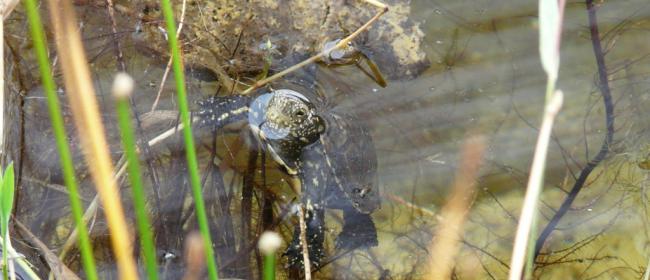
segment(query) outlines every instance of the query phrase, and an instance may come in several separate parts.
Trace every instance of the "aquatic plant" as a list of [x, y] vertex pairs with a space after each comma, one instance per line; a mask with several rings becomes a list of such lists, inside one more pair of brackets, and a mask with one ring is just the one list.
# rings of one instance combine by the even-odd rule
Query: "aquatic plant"
[[193, 194], [199, 228], [205, 247], [205, 254], [209, 277], [212, 280], [218, 279], [218, 274], [208, 222], [202, 191], [200, 184], [198, 165], [191, 125], [191, 121], [185, 86], [185, 79], [181, 59], [181, 54], [176, 33], [176, 26], [171, 5], [169, 0], [161, 0], [161, 5], [167, 28], [169, 48], [172, 58], [172, 63], [178, 96], [177, 100], [183, 126], [183, 134], [191, 188]]
[[[13, 163], [10, 163], [3, 173], [5, 174], [0, 174], [0, 231], [2, 239], [2, 264], [3, 278], [7, 280], [10, 269], [12, 274], [15, 273], [13, 266], [13, 262], [9, 265], [8, 256], [10, 251], [11, 245], [9, 233], [9, 222], [13, 208], [15, 187], [14, 189], [14, 172]], [[16, 278], [12, 275], [12, 279]]]
[[144, 259], [148, 279], [154, 280], [158, 279], [156, 255], [155, 247], [147, 210], [144, 191], [141, 176], [141, 170], [137, 151], [135, 137], [131, 122], [130, 106], [128, 100], [132, 93], [134, 85], [134, 81], [128, 74], [122, 73], [118, 73], [115, 78], [113, 89], [113, 95], [116, 100], [116, 108], [124, 150], [127, 160], [129, 174], [138, 230], [142, 244], [142, 252]]
[[87, 229], [83, 219], [83, 212], [81, 203], [71, 155], [66, 138], [66, 132], [63, 124], [63, 120], [59, 101], [55, 91], [55, 86], [46, 49], [46, 43], [43, 28], [37, 8], [34, 0], [25, 0], [24, 3], [28, 18], [32, 39], [34, 43], [34, 50], [36, 55], [41, 76], [41, 81], [46, 95], [50, 118], [59, 155], [60, 163], [68, 193], [72, 213], [76, 228], [79, 235], [79, 246], [81, 250], [81, 255], [82, 261], [86, 275], [89, 280], [94, 280], [98, 279], [95, 263]]
[[559, 70], [560, 52], [560, 44], [562, 25], [562, 17], [564, 9], [564, 0], [539, 0], [539, 20], [540, 24], [539, 39], [539, 46], [540, 56], [543, 68], [547, 75], [546, 98], [542, 124], [538, 136], [529, 177], [521, 214], [513, 248], [509, 277], [510, 280], [518, 280], [522, 278], [522, 271], [526, 262], [526, 279], [531, 278], [534, 255], [534, 245], [530, 242], [536, 235], [536, 231], [538, 204], [543, 186], [547, 152], [554, 120], [560, 110], [563, 100], [563, 93], [555, 88]]

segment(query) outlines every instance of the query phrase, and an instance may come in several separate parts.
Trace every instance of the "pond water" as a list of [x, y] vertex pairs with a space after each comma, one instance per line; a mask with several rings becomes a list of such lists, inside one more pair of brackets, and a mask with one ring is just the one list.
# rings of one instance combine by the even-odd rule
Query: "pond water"
[[[447, 199], [459, 162], [460, 146], [471, 135], [483, 135], [487, 146], [474, 193], [466, 193], [471, 204], [454, 270], [458, 279], [504, 279], [508, 274], [512, 246], [543, 109], [546, 78], [539, 62], [537, 4], [533, 1], [447, 1], [411, 0], [409, 20], [423, 31], [421, 48], [430, 63], [417, 77], [391, 78], [383, 89], [352, 65], [319, 70], [316, 80], [333, 91], [325, 94], [328, 106], [334, 111], [354, 114], [368, 126], [377, 155], [378, 190], [381, 195], [381, 208], [371, 213], [378, 230], [378, 246], [337, 255], [334, 245], [343, 220], [340, 210], [327, 210], [326, 256], [337, 256], [314, 275], [316, 279], [423, 279], [428, 269], [430, 242], [436, 229], [445, 225], [438, 212]], [[650, 3], [641, 0], [597, 2], [597, 18], [613, 102], [614, 132], [606, 157], [594, 168], [574, 202], [544, 244], [534, 270], [535, 279], [637, 279], [643, 276], [650, 261], [650, 224], [648, 202], [650, 147], [650, 60]], [[260, 258], [253, 245], [262, 228], [272, 228], [282, 233], [287, 244], [291, 239], [295, 216], [286, 213], [297, 200], [281, 169], [267, 157], [250, 151], [250, 135], [235, 128], [215, 136], [203, 130], [196, 133], [208, 208], [221, 277], [258, 278]], [[21, 181], [16, 217], [56, 253], [60, 253], [72, 225], [47, 115], [28, 39], [22, 10], [18, 10], [6, 24], [10, 68], [7, 72], [13, 120], [9, 137], [10, 159], [21, 162]], [[573, 1], [566, 5], [558, 86], [566, 97], [555, 124], [548, 157], [538, 228], [543, 229], [569, 194], [581, 172], [598, 153], [607, 133], [606, 117], [585, 4]], [[118, 12], [118, 41], [113, 38], [103, 1], [79, 1], [77, 8], [83, 23], [82, 31], [115, 162], [122, 156], [109, 89], [117, 68], [114, 42], [120, 42], [127, 68], [138, 83], [133, 107], [142, 115], [143, 136], [148, 139], [172, 127], [177, 120], [172, 77], [165, 84], [160, 103], [151, 111], [168, 58], [144, 48], [137, 37], [137, 11]], [[167, 279], [179, 279], [183, 273], [184, 236], [197, 229], [187, 179], [181, 140], [177, 137], [151, 149], [143, 158], [161, 268]], [[117, 278], [103, 216], [97, 214], [93, 220], [92, 236], [103, 279]], [[216, 93], [221, 86], [199, 70], [190, 74], [187, 87], [194, 102]], [[73, 136], [72, 140], [86, 207], [95, 195]], [[47, 268], [28, 245], [18, 245], [44, 276]], [[64, 259], [74, 271], [81, 271], [76, 248]], [[132, 216], [127, 183], [121, 181], [127, 212]], [[251, 208], [242, 210], [242, 200], [250, 199]], [[391, 65], [378, 64], [380, 69], [391, 69]], [[283, 269], [279, 277], [290, 277]]]

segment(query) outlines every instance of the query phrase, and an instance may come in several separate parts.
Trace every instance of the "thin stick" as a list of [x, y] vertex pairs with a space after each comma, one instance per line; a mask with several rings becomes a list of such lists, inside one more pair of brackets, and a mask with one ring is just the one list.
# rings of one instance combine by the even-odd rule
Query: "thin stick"
[[[165, 71], [161, 80], [157, 94], [154, 102], [151, 109], [151, 112], [155, 111], [156, 108], [158, 104], [166, 81], [172, 65], [172, 58], [171, 55], [166, 66]], [[186, 0], [182, 0], [182, 7], [181, 14], [176, 36], [177, 40], [178, 40], [183, 28], [184, 24], [184, 20], [186, 8]]]
[[299, 208], [299, 214], [300, 236], [300, 240], [302, 248], [303, 262], [304, 272], [305, 276], [305, 280], [311, 280], [311, 265], [309, 256], [307, 239], [306, 228], [304, 205], [300, 203]]
[[7, 18], [15, 8], [20, 1], [18, 0], [5, 0], [7, 1], [2, 1], [2, 8], [0, 11], [2, 12], [3, 20]]
[[367, 29], [385, 13], [388, 11], [388, 6], [375, 0], [362, 0], [381, 9], [373, 17], [358, 29], [331, 48], [323, 50], [323, 51], [303, 61], [288, 68], [265, 79], [256, 82], [250, 87], [242, 92], [242, 94], [247, 94], [261, 87], [305, 66], [318, 61], [333, 51], [340, 48], [345, 47], [354, 39]]
[[[543, 120], [538, 136], [525, 196], [514, 243], [509, 275], [509, 280], [518, 280], [523, 277], [530, 278], [532, 274], [535, 256], [534, 252], [535, 246], [529, 245], [529, 241], [537, 232], [537, 217], [538, 205], [543, 187], [547, 153], [554, 120], [560, 109], [563, 101], [563, 95], [561, 91], [555, 89], [557, 80], [560, 60], [560, 47], [563, 13], [565, 0], [539, 0], [539, 16], [540, 20], [539, 39], [539, 49], [542, 66], [547, 75], [547, 80]], [[525, 275], [521, 275], [526, 267]]]
[[[59, 259], [64, 259], [67, 255], [68, 252], [72, 249], [76, 242], [78, 237], [78, 231], [75, 227], [66, 240], [59, 254]], [[91, 218], [95, 216], [99, 207], [99, 196], [100, 195], [96, 194], [86, 209], [83, 215], [83, 224], [87, 225]], [[118, 162], [118, 170], [114, 176], [116, 182], [120, 180], [126, 171], [126, 161], [124, 155]]]
[[561, 91], [557, 91], [552, 96], [550, 103], [546, 106], [543, 121], [539, 133], [532, 164], [525, 198], [524, 199], [523, 207], [516, 235], [513, 251], [509, 277], [510, 280], [520, 280], [525, 262], [528, 242], [534, 220], [535, 212], [537, 208], [538, 195], [541, 191], [548, 147], [551, 132], [554, 120], [561, 107], [563, 100], [563, 95]]
[[48, 265], [52, 274], [54, 274], [56, 279], [61, 279], [76, 280], [80, 279], [73, 271], [62, 262], [58, 259], [56, 255], [39, 239], [24, 225], [18, 220], [14, 219], [14, 222], [17, 227], [28, 240], [30, 244], [38, 249]]
[[[180, 123], [173, 128], [172, 128], [162, 133], [148, 141], [148, 146], [153, 146], [173, 135], [177, 132], [183, 129], [184, 125]], [[194, 117], [193, 122], [195, 122], [199, 119]]]
[[113, 0], [106, 0], [109, 17], [111, 24], [111, 29], [113, 37], [113, 42], [115, 46], [115, 50], [120, 71], [126, 71], [126, 65], [124, 61], [124, 57], [117, 34], [117, 24], [115, 18], [115, 13], [114, 4]]

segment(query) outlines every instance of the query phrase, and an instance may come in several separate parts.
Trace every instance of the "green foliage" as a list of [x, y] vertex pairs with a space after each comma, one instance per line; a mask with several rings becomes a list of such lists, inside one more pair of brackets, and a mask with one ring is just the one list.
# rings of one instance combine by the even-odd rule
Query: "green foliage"
[[273, 254], [269, 254], [264, 256], [264, 260], [263, 277], [264, 280], [275, 280], [275, 270], [276, 262], [275, 255]]
[[2, 185], [0, 191], [0, 212], [2, 232], [2, 237], [7, 235], [9, 221], [12, 211], [14, 200], [14, 194], [15, 190], [14, 185], [14, 170], [13, 163], [10, 163], [0, 178]]
[[131, 122], [128, 98], [123, 98], [117, 97], [117, 111], [123, 145], [128, 164], [129, 177], [132, 191], [137, 224], [142, 246], [141, 250], [144, 258], [147, 275], [149, 280], [157, 280], [158, 278], [155, 248], [153, 240], [153, 234], [147, 211], [145, 196], [141, 176], [141, 171], [136, 146], [134, 132], [130, 122]]
[[70, 151], [68, 146], [64, 124], [59, 101], [55, 89], [55, 85], [50, 66], [43, 27], [35, 0], [24, 0], [24, 4], [29, 23], [30, 31], [33, 42], [35, 54], [38, 60], [39, 69], [41, 76], [41, 81], [46, 96], [50, 118], [60, 158], [60, 162], [69, 196], [72, 213], [79, 236], [79, 245], [83, 264], [87, 279], [94, 280], [98, 279], [94, 258], [88, 232], [83, 220], [83, 212], [77, 185], [74, 168]]
[[184, 70], [181, 61], [181, 54], [176, 34], [176, 27], [171, 4], [169, 0], [161, 0], [161, 5], [167, 28], [169, 46], [172, 56], [172, 62], [176, 87], [178, 94], [178, 106], [180, 113], [183, 126], [183, 132], [190, 183], [194, 199], [197, 221], [198, 219], [199, 229], [203, 239], [208, 273], [210, 280], [218, 280], [218, 273], [214, 255], [206, 211], [200, 183], [198, 165], [191, 126], [191, 121], [185, 86]]
[[14, 172], [13, 163], [10, 163], [4, 172], [0, 176], [0, 231], [2, 235], [2, 246], [3, 250], [2, 255], [3, 261], [2, 266], [4, 280], [8, 280], [8, 255], [10, 251], [10, 244], [8, 228], [13, 206], [15, 189], [14, 186]]

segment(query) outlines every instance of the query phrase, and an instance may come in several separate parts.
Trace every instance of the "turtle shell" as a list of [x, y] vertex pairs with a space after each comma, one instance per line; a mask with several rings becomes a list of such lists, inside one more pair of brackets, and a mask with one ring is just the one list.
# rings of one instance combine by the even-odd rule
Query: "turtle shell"
[[[300, 159], [300, 170], [299, 174], [302, 184], [303, 194], [302, 198], [314, 217], [321, 216], [325, 208], [343, 209], [343, 227], [336, 239], [336, 248], [348, 250], [363, 247], [372, 247], [378, 244], [376, 228], [370, 214], [381, 205], [377, 188], [377, 161], [372, 139], [367, 128], [363, 123], [349, 115], [342, 115], [329, 112], [322, 116], [326, 122], [326, 132], [321, 135], [319, 141], [304, 147]], [[321, 237], [324, 221], [316, 218], [310, 220], [313, 225], [307, 227], [308, 236]], [[316, 244], [314, 249], [318, 250], [320, 245]]]
[[326, 125], [326, 130], [314, 144], [305, 147], [301, 155], [301, 162], [302, 168], [300, 176], [307, 189], [315, 188], [323, 192], [317, 195], [327, 207], [332, 208], [347, 210], [351, 207], [364, 214], [369, 214], [379, 207], [380, 201], [377, 189], [377, 160], [372, 138], [365, 124], [350, 115], [335, 114], [330, 112], [323, 115]]

